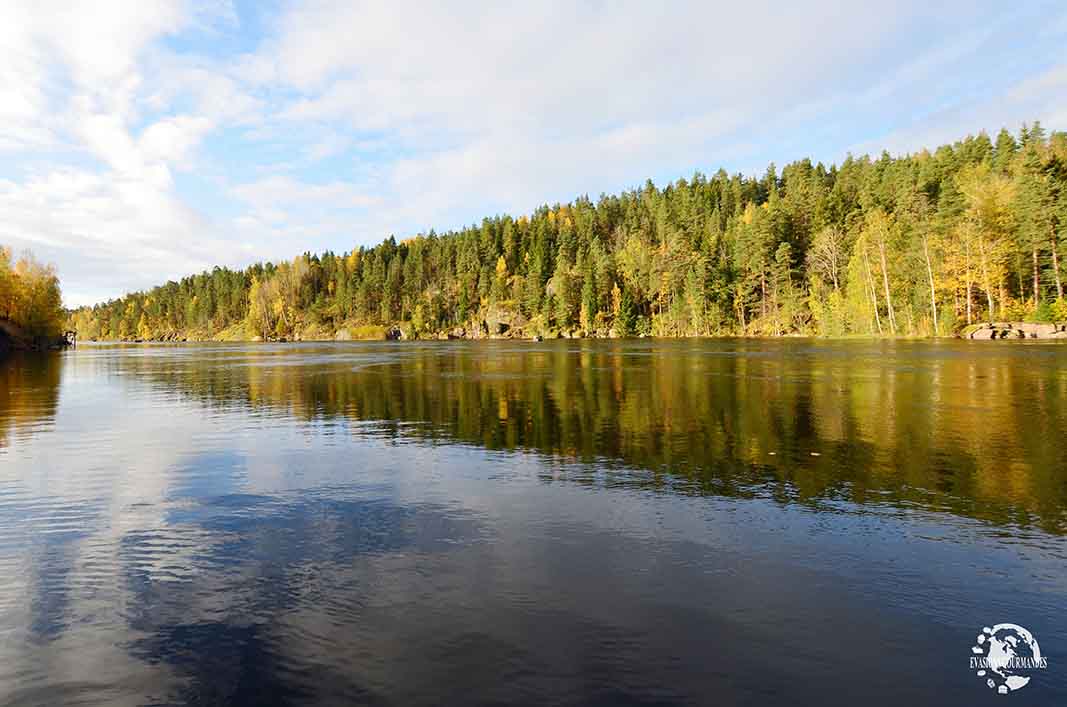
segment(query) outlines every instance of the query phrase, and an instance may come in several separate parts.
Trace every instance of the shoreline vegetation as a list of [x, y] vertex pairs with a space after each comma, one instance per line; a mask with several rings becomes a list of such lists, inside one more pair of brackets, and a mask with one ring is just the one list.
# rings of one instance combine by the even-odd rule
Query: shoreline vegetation
[[67, 315], [63, 308], [58, 279], [52, 266], [41, 265], [28, 253], [13, 263], [10, 250], [0, 245], [0, 355], [13, 351], [38, 351], [61, 348], [68, 344], [62, 328]]
[[219, 268], [68, 314], [67, 325], [84, 340], [165, 341], [270, 341], [379, 339], [750, 336], [905, 337], [965, 336], [992, 322], [1041, 323], [1060, 329], [1067, 321], [1060, 245], [1067, 236], [1067, 132], [1048, 133], [1036, 122], [1014, 135], [1002, 129], [994, 140], [984, 133], [933, 149], [902, 156], [852, 157], [828, 168], [804, 158], [778, 171], [772, 163], [760, 179], [718, 171], [711, 178], [699, 173], [660, 188], [651, 183], [619, 195], [542, 207], [529, 216], [496, 216], [455, 232], [425, 234], [341, 253], [303, 254], [286, 263], [260, 263], [241, 271]]

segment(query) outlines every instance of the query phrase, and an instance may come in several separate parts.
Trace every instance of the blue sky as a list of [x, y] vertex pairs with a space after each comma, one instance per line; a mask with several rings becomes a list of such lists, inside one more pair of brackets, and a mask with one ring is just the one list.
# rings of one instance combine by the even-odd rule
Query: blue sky
[[57, 264], [68, 306], [96, 302], [218, 265], [240, 266], [310, 251], [344, 251], [385, 238], [458, 227], [495, 213], [528, 213], [539, 205], [689, 176], [696, 170], [754, 173], [804, 156], [835, 163], [851, 152], [907, 152], [1039, 118], [1049, 129], [1067, 129], [1067, 6], [1061, 2], [729, 3], [697, 2], [481, 3], [249, 2], [158, 0], [81, 3], [17, 0], [0, 10], [0, 242]]

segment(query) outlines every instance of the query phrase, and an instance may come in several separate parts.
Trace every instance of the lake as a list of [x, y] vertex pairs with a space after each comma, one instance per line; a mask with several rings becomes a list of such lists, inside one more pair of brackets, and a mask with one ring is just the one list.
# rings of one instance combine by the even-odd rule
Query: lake
[[[315, 704], [890, 705], [1067, 704], [1067, 346], [1053, 342], [838, 342], [793, 340], [741, 340], [368, 343], [248, 345], [87, 345], [53, 356], [0, 362], [0, 705]], [[1018, 693], [1003, 698], [969, 664], [979, 632], [1005, 622], [1028, 628], [1048, 661]]]

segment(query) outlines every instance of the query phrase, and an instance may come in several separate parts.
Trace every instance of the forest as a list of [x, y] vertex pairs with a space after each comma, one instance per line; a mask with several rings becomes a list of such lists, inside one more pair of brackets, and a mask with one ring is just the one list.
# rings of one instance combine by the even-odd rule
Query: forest
[[14, 261], [10, 249], [0, 246], [0, 349], [35, 339], [54, 338], [60, 334], [67, 316], [62, 306], [62, 300], [58, 279], [53, 268], [37, 262], [29, 253]]
[[1003, 128], [993, 140], [984, 132], [938, 148], [900, 156], [851, 156], [830, 168], [805, 158], [778, 170], [772, 163], [761, 177], [698, 173], [660, 188], [651, 183], [621, 194], [540, 207], [530, 215], [489, 217], [462, 230], [421, 234], [343, 253], [302, 254], [288, 262], [256, 264], [242, 271], [220, 268], [69, 313], [69, 324], [82, 338], [136, 340], [381, 338], [391, 331], [406, 337], [567, 336], [952, 336], [968, 325], [989, 320], [1067, 322], [1059, 243], [1067, 237], [1067, 132], [1047, 132], [1037, 121], [1014, 134]]

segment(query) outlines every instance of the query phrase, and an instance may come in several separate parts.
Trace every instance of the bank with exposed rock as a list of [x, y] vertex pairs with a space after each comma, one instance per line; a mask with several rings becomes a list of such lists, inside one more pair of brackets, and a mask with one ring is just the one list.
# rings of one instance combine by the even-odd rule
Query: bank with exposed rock
[[1031, 339], [1067, 339], [1067, 325], [1047, 323], [1007, 322], [993, 322], [974, 326], [964, 330], [963, 338], [975, 340]]

